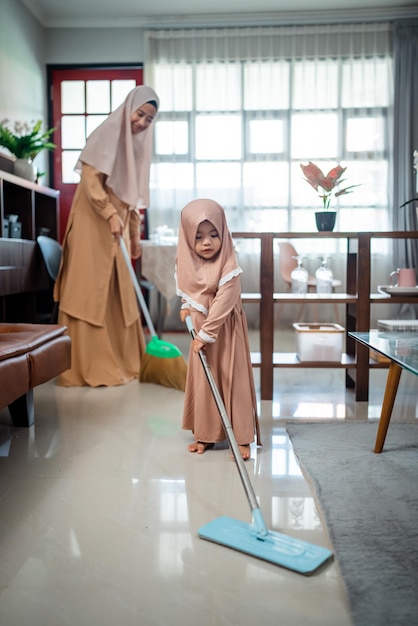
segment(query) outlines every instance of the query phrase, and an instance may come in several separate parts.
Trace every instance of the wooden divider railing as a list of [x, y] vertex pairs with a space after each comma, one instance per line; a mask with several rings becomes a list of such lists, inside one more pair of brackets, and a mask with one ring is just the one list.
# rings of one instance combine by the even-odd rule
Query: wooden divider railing
[[[385, 368], [388, 364], [371, 360], [367, 349], [353, 341], [348, 335], [349, 331], [366, 331], [370, 330], [371, 304], [396, 304], [405, 303], [418, 304], [418, 299], [413, 296], [391, 296], [379, 293], [370, 293], [371, 285], [371, 240], [381, 238], [395, 240], [418, 239], [418, 231], [399, 231], [397, 232], [349, 232], [285, 233], [263, 232], [232, 232], [234, 240], [252, 239], [260, 241], [260, 290], [255, 293], [243, 293], [243, 302], [257, 303], [259, 307], [260, 353], [252, 353], [252, 366], [260, 368], [260, 394], [262, 400], [273, 400], [273, 380], [274, 368], [281, 367], [326, 368], [344, 368], [346, 372], [346, 388], [355, 388], [356, 401], [368, 401], [370, 368]], [[340, 303], [345, 305], [346, 353], [343, 354], [340, 362], [298, 362], [297, 355], [274, 353], [274, 307], [276, 303], [300, 303], [301, 299], [313, 302], [318, 301], [318, 294], [310, 293], [305, 295], [274, 292], [274, 240], [308, 239], [322, 238], [343, 239], [347, 240], [346, 293], [335, 293], [320, 297], [321, 303]]]

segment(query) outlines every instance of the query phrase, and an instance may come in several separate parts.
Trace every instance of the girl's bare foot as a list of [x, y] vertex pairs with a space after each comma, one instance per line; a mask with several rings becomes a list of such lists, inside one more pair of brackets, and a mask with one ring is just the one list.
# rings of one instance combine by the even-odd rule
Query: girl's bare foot
[[245, 445], [240, 445], [238, 446], [243, 460], [248, 460], [251, 456], [251, 452], [249, 443]]
[[213, 447], [213, 443], [209, 443], [197, 441], [195, 442], [194, 442], [188, 446], [188, 450], [191, 452], [195, 452], [199, 454], [203, 454], [207, 448]]

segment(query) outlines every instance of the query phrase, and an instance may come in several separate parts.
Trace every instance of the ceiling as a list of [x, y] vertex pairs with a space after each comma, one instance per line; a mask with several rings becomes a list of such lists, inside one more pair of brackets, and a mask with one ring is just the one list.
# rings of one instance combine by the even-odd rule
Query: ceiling
[[346, 21], [391, 19], [395, 17], [418, 17], [418, 7], [417, 0], [314, 0], [259, 0], [211, 0], [210, 4], [207, 0], [28, 0], [20, 0], [44, 27], [134, 27], [179, 25], [209, 25], [224, 24], [244, 25], [281, 24], [301, 22], [308, 23], [314, 21]]

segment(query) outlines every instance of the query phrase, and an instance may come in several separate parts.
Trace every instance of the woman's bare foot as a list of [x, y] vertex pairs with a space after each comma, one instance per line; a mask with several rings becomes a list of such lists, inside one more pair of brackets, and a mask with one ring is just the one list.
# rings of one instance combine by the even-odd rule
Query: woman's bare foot
[[191, 452], [195, 452], [199, 454], [203, 454], [207, 448], [209, 448], [213, 447], [213, 443], [209, 443], [197, 441], [194, 442], [188, 446], [188, 450]]
[[249, 443], [245, 445], [238, 445], [239, 450], [243, 459], [244, 460], [248, 460], [251, 456], [251, 452]]

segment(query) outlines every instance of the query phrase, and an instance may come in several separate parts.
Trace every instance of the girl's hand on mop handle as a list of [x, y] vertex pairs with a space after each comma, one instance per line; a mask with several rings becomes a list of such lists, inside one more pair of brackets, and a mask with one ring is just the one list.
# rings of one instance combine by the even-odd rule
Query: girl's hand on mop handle
[[[191, 332], [192, 324], [190, 313], [190, 309], [186, 308], [182, 309], [180, 309], [180, 318], [183, 323], [186, 322], [189, 332]], [[190, 322], [190, 329], [189, 326], [187, 323], [187, 318], [189, 318]]]
[[185, 321], [188, 329], [193, 338], [192, 343], [192, 351], [197, 354], [200, 350], [204, 350], [206, 346], [206, 343], [200, 340], [197, 335], [194, 328], [193, 327], [191, 316], [188, 314], [189, 315], [185, 316]]

